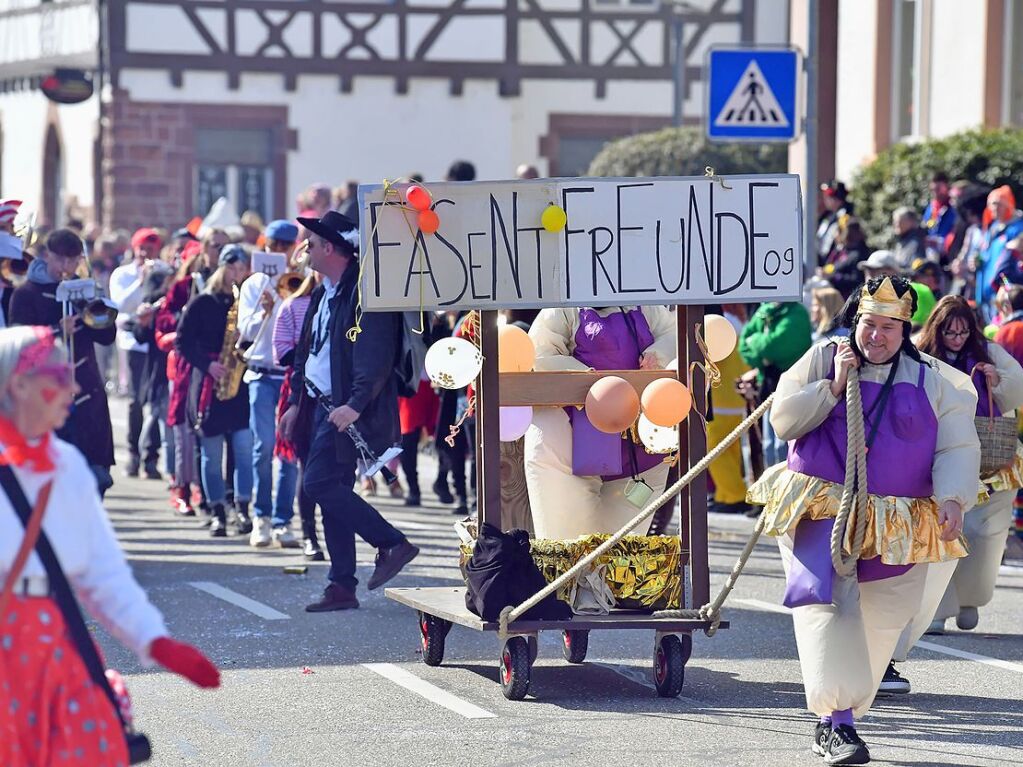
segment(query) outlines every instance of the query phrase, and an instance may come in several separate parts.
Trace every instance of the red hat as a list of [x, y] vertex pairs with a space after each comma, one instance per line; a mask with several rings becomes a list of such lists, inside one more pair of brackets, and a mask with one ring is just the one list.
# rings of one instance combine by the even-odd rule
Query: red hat
[[6, 224], [13, 221], [22, 202], [23, 201], [11, 199], [2, 199], [0, 202], [0, 224]]
[[200, 253], [202, 246], [201, 242], [197, 240], [190, 240], [185, 244], [180, 253], [180, 257], [183, 262], [187, 262]]
[[132, 249], [137, 249], [144, 243], [153, 239], [158, 243], [162, 244], [162, 240], [159, 233], [154, 228], [140, 228], [132, 235], [131, 242]]

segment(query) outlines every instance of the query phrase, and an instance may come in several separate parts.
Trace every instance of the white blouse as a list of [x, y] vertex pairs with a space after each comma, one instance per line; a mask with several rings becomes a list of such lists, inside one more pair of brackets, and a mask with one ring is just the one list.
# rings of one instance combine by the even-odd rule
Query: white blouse
[[[98, 494], [94, 477], [80, 452], [70, 444], [51, 435], [50, 447], [55, 469], [49, 472], [37, 472], [17, 467], [12, 468], [30, 504], [34, 505], [39, 492], [47, 480], [54, 479], [42, 526], [72, 587], [85, 610], [121, 643], [133, 650], [144, 664], [151, 664], [146, 650], [154, 639], [168, 634], [162, 614], [152, 605], [132, 574]], [[24, 537], [24, 527], [5, 493], [0, 489], [0, 578], [5, 578]], [[46, 577], [46, 571], [38, 555], [32, 551], [19, 577]]]

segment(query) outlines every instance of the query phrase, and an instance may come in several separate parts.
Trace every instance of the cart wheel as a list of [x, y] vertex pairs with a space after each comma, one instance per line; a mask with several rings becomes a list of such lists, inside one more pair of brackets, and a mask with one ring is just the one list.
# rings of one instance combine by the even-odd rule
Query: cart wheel
[[563, 644], [563, 653], [565, 658], [569, 663], [578, 664], [584, 662], [588, 648], [588, 630], [566, 630], [562, 632]]
[[443, 660], [446, 636], [452, 624], [448, 621], [425, 613], [419, 612], [419, 624], [421, 636], [422, 658], [425, 664], [431, 666], [439, 666]]
[[677, 635], [667, 635], [662, 637], [655, 649], [653, 664], [653, 676], [657, 692], [660, 697], [677, 697], [683, 688], [685, 665], [687, 658], [683, 648], [683, 643]]
[[526, 637], [529, 654], [529, 661], [531, 667], [534, 664], [538, 656], [538, 636], [530, 635]]
[[507, 640], [503, 648], [499, 665], [499, 678], [504, 696], [511, 700], [522, 700], [528, 692], [530, 681], [530, 665], [528, 644], [525, 638], [520, 636], [514, 636]]

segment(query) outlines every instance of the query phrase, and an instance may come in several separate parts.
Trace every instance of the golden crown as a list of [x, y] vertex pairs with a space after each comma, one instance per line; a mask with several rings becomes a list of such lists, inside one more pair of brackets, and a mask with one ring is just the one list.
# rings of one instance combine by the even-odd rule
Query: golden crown
[[859, 313], [864, 314], [874, 314], [898, 319], [910, 323], [913, 314], [912, 303], [912, 291], [908, 289], [902, 297], [898, 296], [891, 278], [886, 276], [875, 292], [871, 294], [865, 284], [862, 290], [859, 305]]

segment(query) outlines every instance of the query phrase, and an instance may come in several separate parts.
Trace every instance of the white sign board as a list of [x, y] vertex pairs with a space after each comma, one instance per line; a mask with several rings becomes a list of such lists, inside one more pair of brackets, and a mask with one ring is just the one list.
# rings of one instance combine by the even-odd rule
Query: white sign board
[[[403, 197], [407, 185], [394, 185], [386, 203], [382, 185], [359, 186], [361, 217], [362, 299], [365, 310], [478, 309], [655, 304], [694, 304], [800, 300], [802, 291], [802, 205], [798, 175], [781, 174], [720, 177], [596, 178], [429, 184], [428, 189], [441, 224], [434, 235], [419, 232], [415, 211], [398, 203], [393, 189]], [[553, 202], [567, 213], [567, 225], [559, 232], [547, 232], [540, 223], [544, 210]]]
[[251, 269], [253, 273], [262, 273], [273, 279], [287, 271], [287, 256], [283, 253], [255, 252], [252, 255], [252, 260]]

